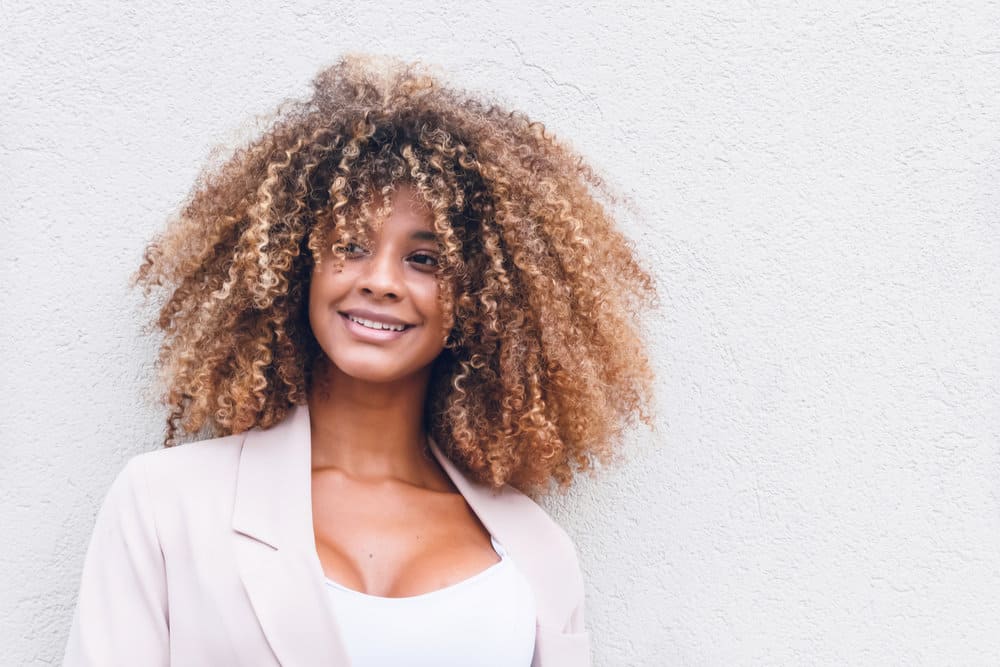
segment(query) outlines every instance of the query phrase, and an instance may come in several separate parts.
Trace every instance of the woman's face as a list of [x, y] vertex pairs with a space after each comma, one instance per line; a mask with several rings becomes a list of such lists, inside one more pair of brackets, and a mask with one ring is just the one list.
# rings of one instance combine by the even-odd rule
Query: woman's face
[[[410, 186], [400, 186], [394, 195], [391, 215], [363, 247], [354, 243], [345, 246], [335, 239], [331, 245], [339, 247], [343, 262], [340, 270], [334, 265], [335, 253], [329, 246], [312, 274], [309, 292], [309, 320], [315, 337], [328, 358], [339, 371], [355, 379], [387, 384], [427, 368], [443, 349], [445, 334], [443, 313], [438, 301], [437, 267], [440, 255], [429, 212], [410, 199], [416, 196]], [[402, 332], [377, 328], [380, 322], [397, 329], [404, 324]]]

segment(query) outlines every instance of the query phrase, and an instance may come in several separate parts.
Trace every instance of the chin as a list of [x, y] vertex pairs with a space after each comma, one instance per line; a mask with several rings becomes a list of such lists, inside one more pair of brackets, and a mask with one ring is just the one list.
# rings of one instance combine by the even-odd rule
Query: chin
[[352, 360], [339, 360], [331, 359], [331, 365], [335, 370], [335, 374], [349, 377], [356, 380], [373, 383], [389, 383], [405, 375], [398, 369], [385, 368], [384, 366], [363, 363], [356, 359]]
[[375, 384], [387, 384], [403, 380], [421, 372], [427, 368], [428, 364], [422, 364], [399, 366], [373, 360], [369, 362], [363, 359], [363, 355], [357, 355], [347, 359], [330, 358], [330, 363], [336, 370], [336, 374], [344, 375], [355, 380]]

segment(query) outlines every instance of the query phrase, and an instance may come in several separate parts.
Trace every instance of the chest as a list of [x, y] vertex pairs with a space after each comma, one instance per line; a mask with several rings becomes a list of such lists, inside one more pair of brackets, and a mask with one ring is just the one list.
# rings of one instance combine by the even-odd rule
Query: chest
[[334, 476], [314, 476], [312, 497], [313, 523], [317, 554], [326, 577], [355, 591], [385, 597], [404, 597], [420, 595], [446, 587], [473, 576], [498, 562], [500, 558], [490, 542], [490, 535], [460, 494], [426, 491], [393, 484], [361, 484]]

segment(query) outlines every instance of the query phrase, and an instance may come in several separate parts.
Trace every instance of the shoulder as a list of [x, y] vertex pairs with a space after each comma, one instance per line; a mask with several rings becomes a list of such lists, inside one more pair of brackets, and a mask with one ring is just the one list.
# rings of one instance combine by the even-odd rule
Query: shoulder
[[227, 503], [235, 487], [240, 457], [241, 445], [246, 433], [232, 435], [186, 443], [136, 454], [126, 464], [119, 476], [130, 478], [130, 484], [142, 489], [143, 493], [147, 495], [153, 508], [161, 508], [157, 515], [173, 511], [197, 513], [199, 507], [206, 508], [206, 501], [217, 500], [221, 503]]
[[126, 468], [138, 468], [144, 476], [157, 480], [176, 480], [179, 476], [188, 481], [194, 481], [209, 474], [214, 478], [218, 472], [231, 469], [234, 473], [239, 463], [240, 449], [245, 433], [231, 435], [181, 444], [136, 454], [128, 462]]
[[503, 489], [502, 493], [508, 497], [508, 502], [514, 505], [523, 520], [538, 528], [547, 539], [550, 546], [556, 548], [558, 552], [568, 558], [576, 559], [576, 546], [574, 540], [561, 524], [555, 519], [551, 513], [538, 502], [526, 494], [507, 484]]

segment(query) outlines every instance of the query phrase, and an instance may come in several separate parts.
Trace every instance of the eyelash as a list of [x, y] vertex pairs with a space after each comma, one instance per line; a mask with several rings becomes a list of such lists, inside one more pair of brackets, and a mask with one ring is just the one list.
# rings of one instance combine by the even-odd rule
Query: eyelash
[[[430, 267], [437, 267], [437, 259], [435, 256], [425, 253], [416, 253], [410, 257], [426, 257], [434, 261], [431, 263], [418, 262], [421, 266]], [[337, 252], [345, 252], [348, 248], [352, 246], [360, 248], [361, 246], [355, 243], [351, 242], [344, 245], [335, 245], [333, 249]]]
[[437, 258], [431, 255], [424, 253], [418, 253], [412, 256], [415, 257], [426, 257], [432, 260], [432, 263], [425, 263], [422, 265], [432, 267], [437, 265]]
[[356, 254], [350, 252], [348, 249], [352, 247], [361, 248], [359, 244], [351, 242], [348, 243], [334, 246], [334, 251], [339, 252], [343, 254]]

